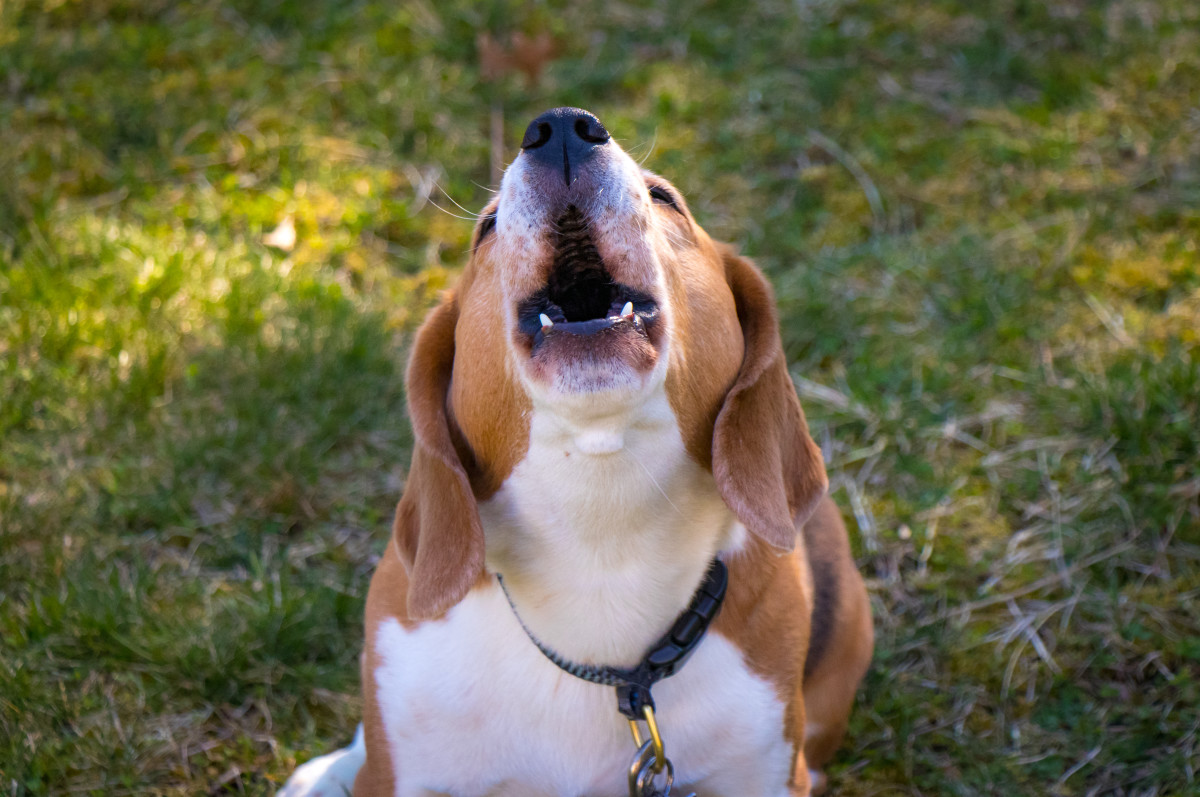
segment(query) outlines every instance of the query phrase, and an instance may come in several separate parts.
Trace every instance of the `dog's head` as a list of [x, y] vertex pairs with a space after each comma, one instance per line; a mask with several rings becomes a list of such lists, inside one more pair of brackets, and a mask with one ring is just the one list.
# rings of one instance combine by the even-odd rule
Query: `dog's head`
[[[492, 496], [528, 451], [531, 408], [574, 419], [602, 418], [629, 412], [664, 387], [689, 455], [713, 473], [719, 493], [747, 529], [783, 551], [793, 548], [797, 526], [811, 513], [828, 486], [819, 450], [810, 437], [784, 361], [770, 287], [754, 266], [711, 238], [696, 224], [679, 192], [665, 180], [643, 170], [613, 141], [596, 116], [576, 108], [557, 108], [530, 123], [520, 153], [504, 175], [498, 195], [484, 210], [474, 233], [471, 257], [456, 291], [431, 313], [417, 336], [408, 371], [409, 403], [416, 441], [408, 483], [396, 517], [394, 535], [410, 576], [407, 610], [413, 618], [437, 616], [458, 601], [483, 574], [484, 540], [476, 502]], [[580, 438], [582, 454], [603, 456], [620, 444], [620, 437]]]

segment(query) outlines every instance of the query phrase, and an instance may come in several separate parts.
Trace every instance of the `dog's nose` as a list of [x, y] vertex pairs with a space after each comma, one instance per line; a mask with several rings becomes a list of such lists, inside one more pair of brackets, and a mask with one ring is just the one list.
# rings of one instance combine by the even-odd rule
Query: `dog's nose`
[[579, 108], [561, 107], [546, 112], [534, 119], [526, 131], [520, 147], [535, 161], [549, 168], [561, 169], [566, 185], [571, 186], [573, 177], [588, 159], [610, 139], [609, 134], [598, 118], [589, 112]]

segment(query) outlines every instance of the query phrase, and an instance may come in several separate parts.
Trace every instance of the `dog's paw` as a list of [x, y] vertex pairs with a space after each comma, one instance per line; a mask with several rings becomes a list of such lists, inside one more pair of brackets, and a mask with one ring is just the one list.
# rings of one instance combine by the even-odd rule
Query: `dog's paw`
[[348, 797], [352, 795], [356, 775], [365, 761], [366, 753], [362, 726], [360, 725], [351, 746], [309, 761], [297, 768], [278, 793], [276, 797]]

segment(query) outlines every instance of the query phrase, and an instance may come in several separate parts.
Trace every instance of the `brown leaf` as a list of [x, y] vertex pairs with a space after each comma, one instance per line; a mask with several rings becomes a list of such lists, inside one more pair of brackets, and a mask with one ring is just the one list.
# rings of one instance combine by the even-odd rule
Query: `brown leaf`
[[507, 47], [489, 33], [480, 33], [477, 38], [477, 45], [481, 75], [485, 81], [492, 82], [515, 70], [524, 74], [529, 85], [534, 86], [539, 82], [541, 73], [545, 65], [559, 56], [560, 48], [553, 36], [545, 31], [530, 37], [518, 31], [511, 36]]
[[477, 46], [479, 57], [481, 76], [485, 81], [492, 82], [499, 79], [512, 68], [512, 61], [504, 46], [487, 32], [477, 35]]
[[544, 31], [533, 37], [528, 37], [519, 31], [512, 36], [512, 48], [511, 59], [515, 67], [525, 74], [529, 85], [534, 87], [539, 81], [541, 72], [545, 65], [556, 58], [559, 53], [559, 46], [550, 34]]

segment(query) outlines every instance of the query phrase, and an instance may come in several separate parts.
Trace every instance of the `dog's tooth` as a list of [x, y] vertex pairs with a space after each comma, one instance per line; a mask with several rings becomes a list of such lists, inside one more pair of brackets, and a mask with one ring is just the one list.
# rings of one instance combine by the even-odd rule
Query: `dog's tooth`
[[540, 313], [539, 318], [543, 331], [547, 331], [553, 327], [554, 323], [546, 313]]
[[633, 306], [631, 301], [627, 301], [623, 307], [621, 313], [621, 318], [628, 318], [632, 316], [634, 312], [633, 310]]

